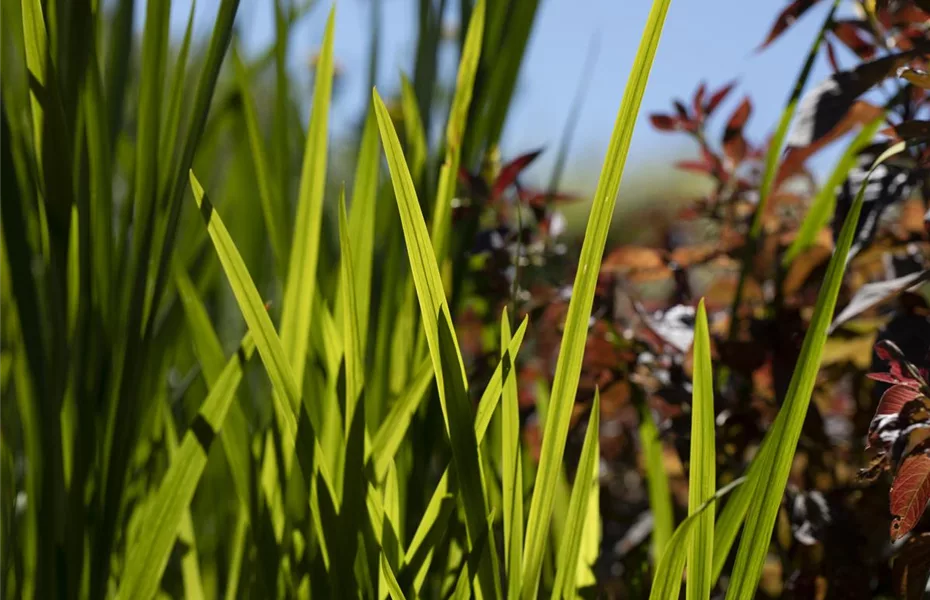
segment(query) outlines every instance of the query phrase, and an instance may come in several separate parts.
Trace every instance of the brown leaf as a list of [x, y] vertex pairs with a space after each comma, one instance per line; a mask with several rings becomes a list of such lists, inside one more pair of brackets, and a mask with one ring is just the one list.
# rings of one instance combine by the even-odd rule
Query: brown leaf
[[660, 249], [637, 246], [622, 246], [611, 251], [605, 258], [602, 264], [602, 272], [608, 272], [622, 274], [632, 271], [637, 271], [666, 268], [665, 252]]
[[519, 156], [502, 167], [500, 172], [494, 182], [491, 192], [492, 201], [498, 199], [508, 187], [514, 184], [519, 174], [541, 154], [542, 149], [539, 149]]
[[930, 533], [921, 533], [910, 538], [905, 544], [894, 561], [893, 570], [893, 577], [898, 595], [907, 600], [919, 600], [923, 598], [930, 568]]
[[736, 85], [735, 80], [726, 84], [713, 93], [707, 103], [704, 107], [703, 111], [706, 116], [710, 116]]
[[750, 99], [746, 97], [731, 116], [724, 131], [723, 142], [724, 153], [732, 165], [737, 165], [745, 158], [747, 146], [743, 133], [743, 129], [747, 122], [752, 110], [752, 105]]
[[930, 457], [921, 452], [906, 457], [898, 472], [890, 492], [890, 509], [893, 519], [890, 532], [892, 540], [896, 541], [908, 533], [916, 525], [923, 513], [930, 498]]
[[786, 30], [801, 16], [812, 7], [819, 0], [793, 0], [778, 16], [765, 40], [759, 49], [763, 49], [770, 44]]
[[876, 412], [876, 416], [899, 413], [905, 404], [922, 396], [921, 391], [917, 388], [902, 384], [898, 384], [893, 386], [884, 392]]
[[875, 57], [876, 50], [875, 45], [864, 39], [859, 32], [864, 29], [865, 22], [857, 20], [838, 20], [834, 22], [833, 33], [836, 37], [862, 60], [870, 60]]

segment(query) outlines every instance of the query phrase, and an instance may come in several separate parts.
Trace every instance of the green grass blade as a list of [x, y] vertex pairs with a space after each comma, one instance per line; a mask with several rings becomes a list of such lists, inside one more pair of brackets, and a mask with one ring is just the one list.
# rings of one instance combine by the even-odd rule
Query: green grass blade
[[[159, 254], [153, 257], [157, 262], [157, 269], [152, 288], [152, 304], [157, 307], [169, 275], [181, 211], [183, 196], [193, 161], [206, 128], [209, 111], [222, 63], [232, 32], [239, 0], [221, 0], [203, 67], [195, 91], [179, 163], [174, 164], [173, 184], [166, 189], [166, 195], [161, 204], [167, 209], [162, 228], [164, 239], [159, 241]], [[153, 309], [146, 329], [152, 330], [158, 311]]]
[[524, 550], [524, 599], [536, 596], [548, 532], [548, 525], [552, 510], [554, 488], [562, 462], [565, 441], [579, 377], [596, 282], [624, 166], [637, 115], [670, 0], [655, 0], [641, 42], [622, 101], [589, 218], [561, 344], [553, 388], [552, 403], [544, 432], [540, 462], [528, 519], [526, 544]]
[[410, 81], [405, 75], [401, 74], [401, 105], [407, 150], [407, 159], [414, 183], [421, 184], [428, 153], [428, 147], [424, 128], [415, 91]]
[[378, 429], [371, 446], [370, 458], [374, 464], [375, 477], [378, 481], [382, 481], [404, 438], [410, 425], [411, 420], [421, 403], [427, 396], [426, 392], [433, 379], [433, 369], [430, 360], [425, 360], [412, 379], [407, 391], [395, 401], [386, 417]]
[[[475, 552], [481, 539], [489, 534], [487, 517], [488, 511], [485, 495], [485, 483], [482, 477], [477, 436], [473, 428], [466, 425], [473, 417], [462, 371], [461, 358], [447, 311], [438, 314], [438, 326], [440, 353], [442, 361], [442, 379], [445, 390], [448, 430], [460, 497], [465, 515], [467, 533], [470, 551]], [[497, 563], [493, 544], [484, 544], [477, 571], [479, 585], [484, 598], [500, 598], [501, 594]]]
[[349, 430], [364, 383], [363, 356], [360, 351], [358, 317], [353, 260], [350, 241], [350, 235], [345, 207], [344, 188], [339, 195], [339, 230], [341, 253], [340, 263], [341, 267], [341, 295], [344, 308], [343, 321], [343, 337], [344, 343], [346, 392], [345, 413], [345, 425], [347, 439], [349, 434]]
[[758, 472], [758, 483], [753, 495], [744, 531], [737, 555], [732, 577], [733, 582], [727, 592], [727, 598], [747, 600], [754, 597], [791, 466], [819, 370], [823, 350], [859, 217], [868, 180], [875, 168], [891, 156], [905, 148], [902, 142], [891, 147], [876, 160], [859, 190], [844, 224], [828, 267], [785, 399], [774, 424], [768, 435], [772, 449], [758, 456], [764, 460]]
[[678, 600], [680, 596], [681, 579], [688, 551], [689, 541], [699, 520], [708, 509], [715, 505], [716, 501], [738, 486], [745, 483], [745, 478], [740, 478], [721, 488], [706, 502], [684, 520], [676, 529], [656, 567], [653, 579], [653, 584], [649, 595], [650, 600]]
[[373, 109], [368, 109], [362, 135], [354, 179], [348, 224], [356, 250], [353, 253], [356, 296], [357, 300], [359, 339], [359, 351], [362, 358], [366, 357], [372, 294], [372, 275], [373, 271], [378, 190], [380, 159], [377, 121]]
[[652, 541], [652, 554], [655, 562], [661, 558], [674, 531], [674, 521], [672, 501], [668, 477], [664, 467], [663, 446], [658, 430], [649, 407], [644, 402], [640, 408], [640, 420], [639, 433], [641, 449], [644, 459], [650, 508], [653, 518]]
[[[405, 566], [415, 562], [414, 570], [420, 572], [420, 565], [428, 566], [430, 560], [426, 555], [431, 549], [428, 542], [430, 535], [438, 528], [442, 529], [450, 513], [441, 511], [444, 498], [448, 498], [450, 469], [446, 468], [429, 502], [407, 550], [404, 562]], [[507, 351], [507, 360], [502, 359], [498, 364], [480, 400], [475, 420], [475, 430], [477, 441], [481, 443], [486, 433], [501, 395], [503, 383], [509, 373], [524, 337], [528, 321], [524, 319], [512, 338]]]
[[[508, 584], [507, 598], [519, 598], [522, 578], [523, 512], [523, 486], [520, 433], [520, 420], [516, 372], [511, 363], [503, 389], [502, 400], [501, 423], [503, 510], [505, 562]], [[509, 317], [505, 308], [501, 321], [501, 338], [502, 360], [511, 360], [507, 350], [511, 340], [511, 334]]]
[[381, 571], [384, 577], [389, 594], [392, 600], [406, 600], [404, 595], [389, 563], [386, 556], [382, 552], [381, 556], [380, 565]]
[[787, 267], [802, 252], [812, 245], [821, 229], [828, 224], [836, 203], [836, 190], [842, 184], [850, 170], [854, 166], [857, 153], [872, 141], [876, 133], [886, 118], [882, 115], [871, 123], [862, 128], [847, 147], [828, 178], [823, 184], [813, 199], [797, 234], [782, 259], [782, 266]]
[[782, 153], [783, 144], [803, 91], [812, 69], [821, 44], [832, 20], [834, 12], [839, 4], [839, 0], [834, 0], [822, 26], [808, 53], [805, 63], [798, 75], [795, 85], [783, 110], [777, 127], [770, 142], [765, 158], [764, 169], [759, 192], [759, 201], [753, 219], [750, 231], [750, 237], [754, 239], [761, 233], [762, 221], [768, 199], [771, 194], [777, 171], [778, 161]]
[[232, 551], [230, 555], [229, 564], [227, 569], [226, 588], [224, 595], [224, 600], [234, 600], [238, 597], [238, 593], [242, 572], [244, 555], [246, 550], [247, 536], [249, 525], [249, 518], [245, 508], [241, 507], [231, 541]]
[[[48, 46], [48, 40], [41, 0], [27, 0], [22, 3], [22, 13], [26, 63], [29, 72], [39, 85], [44, 87], [46, 82], [46, 58]], [[41, 170], [42, 144], [42, 135], [44, 123], [44, 111], [35, 90], [30, 90], [29, 94], [33, 131], [33, 145], [35, 155]]]
[[[255, 103], [249, 87], [249, 73], [239, 54], [238, 49], [233, 49], [233, 60], [238, 88], [242, 102], [242, 107], [252, 158], [252, 162], [268, 239], [272, 252], [277, 270], [282, 273], [286, 271], [287, 258], [286, 249], [284, 205], [276, 201], [268, 171], [268, 161], [259, 126]], [[278, 197], [281, 201], [284, 197]]]
[[752, 462], [746, 475], [747, 482], [734, 492], [724, 506], [715, 524], [714, 537], [714, 551], [712, 573], [712, 582], [716, 582], [719, 578], [739, 531], [742, 526], [749, 508], [750, 503], [755, 492], [755, 487], [759, 480], [758, 473], [765, 461], [760, 455], [772, 444], [763, 444], [756, 457]]
[[[194, 16], [197, 2], [192, 0], [187, 25], [175, 66], [169, 96], [169, 103], [164, 125], [160, 135], [160, 139], [158, 156], [161, 165], [174, 165], [175, 148], [180, 127], [184, 94], [184, 85], [187, 73], [187, 63], [192, 33]], [[158, 194], [160, 198], [164, 198], [167, 187], [175, 173], [166, 169], [160, 176]]]
[[[333, 80], [333, 56], [335, 4], [330, 10], [319, 61], [316, 69], [312, 109], [300, 179], [298, 203], [284, 295], [284, 302], [281, 322], [282, 342], [293, 371], [297, 388], [302, 389], [312, 315], [312, 300], [317, 293], [317, 266], [319, 254], [328, 146], [328, 122]], [[295, 410], [299, 407], [295, 404], [291, 408]]]
[[300, 405], [300, 392], [286, 357], [282, 343], [275, 332], [274, 327], [247, 269], [226, 228], [192, 171], [190, 177], [192, 190], [195, 198], [243, 316], [256, 341], [256, 346], [276, 392], [273, 396], [275, 413], [278, 418], [285, 444], [285, 458], [292, 451], [296, 439], [297, 423], [293, 408]]
[[486, 5], [485, 0], [478, 0], [471, 15], [461, 56], [455, 89], [446, 130], [446, 157], [440, 171], [438, 188], [432, 216], [431, 239], [438, 263], [443, 264], [448, 250], [448, 240], [451, 228], [451, 205], [458, 176], [462, 146], [475, 78], [479, 62], [485, 21]]
[[[176, 268], [175, 281], [193, 343], [195, 356], [200, 364], [204, 378], [208, 386], [212, 388], [220, 377], [226, 361], [221, 344], [211, 324], [206, 310], [187, 274], [180, 268]], [[235, 490], [241, 503], [247, 507], [251, 500], [251, 458], [250, 454], [251, 442], [248, 431], [248, 422], [237, 399], [230, 405], [224, 426], [220, 433], [221, 441], [230, 470]]]
[[97, 64], [96, 44], [91, 44], [91, 56], [88, 62], [82, 103], [86, 125], [88, 166], [90, 174], [90, 229], [93, 242], [91, 250], [93, 254], [92, 263], [93, 291], [94, 303], [102, 315], [109, 315], [112, 271], [111, 254], [113, 245], [112, 208], [112, 164], [103, 95], [102, 83]]
[[[703, 298], [699, 304], [696, 316], [694, 344], [694, 361], [689, 486], [689, 516], [694, 515], [701, 506], [713, 498], [716, 486], [715, 420], [713, 389], [713, 377], [710, 354], [710, 337]], [[712, 585], [711, 575], [714, 541], [714, 510], [706, 510], [696, 521], [689, 545], [688, 556], [688, 576], [686, 593], [688, 600], [704, 600], [709, 597]]]
[[[192, 518], [190, 510], [187, 506], [182, 512], [179, 528], [177, 534], [178, 539], [186, 546], [187, 550], [181, 560], [181, 567], [185, 598], [193, 600], [203, 600], [205, 597], [201, 575]], [[159, 404], [162, 414], [169, 461], [177, 459], [178, 442], [174, 422], [168, 405], [164, 400]]]
[[154, 596], [171, 553], [181, 520], [191, 501], [206, 464], [209, 448], [217, 432], [221, 430], [227, 411], [242, 377], [242, 369], [256, 347], [248, 334], [238, 350], [229, 360], [216, 384], [211, 390], [184, 438], [162, 481], [140, 528], [141, 533], [127, 551], [126, 570], [120, 583], [116, 598], [135, 599], [148, 599]]
[[584, 534], [586, 513], [589, 503], [589, 496], [592, 491], [592, 481], [596, 484], [599, 473], [599, 443], [600, 403], [599, 390], [596, 390], [574, 483], [572, 489], [565, 525], [565, 532], [558, 553], [555, 583], [553, 587], [554, 596], [564, 598], [575, 598], [576, 576], [578, 569], [582, 539]]

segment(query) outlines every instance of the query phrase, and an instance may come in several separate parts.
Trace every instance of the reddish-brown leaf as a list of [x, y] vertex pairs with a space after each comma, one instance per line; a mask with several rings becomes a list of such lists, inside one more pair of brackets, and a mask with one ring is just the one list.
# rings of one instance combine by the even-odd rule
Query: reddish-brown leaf
[[922, 395], [919, 389], [905, 384], [897, 384], [886, 390], [882, 397], [875, 415], [897, 414], [907, 402], [918, 398]]
[[520, 173], [532, 163], [541, 153], [543, 149], [539, 149], [519, 156], [502, 167], [492, 187], [491, 194], [492, 200], [497, 200], [503, 193], [508, 188], [513, 185]]
[[924, 597], [925, 589], [930, 571], [930, 533], [921, 533], [910, 538], [904, 545], [898, 555], [894, 560], [893, 571], [893, 577], [898, 595], [906, 600], [920, 600]]
[[692, 108], [696, 118], [701, 119], [705, 113], [704, 101], [706, 93], [706, 82], [702, 81], [695, 93], [692, 103]]
[[920, 452], [906, 457], [899, 469], [890, 492], [890, 509], [893, 519], [890, 532], [892, 540], [898, 540], [910, 531], [918, 522], [930, 500], [930, 456]]
[[863, 38], [860, 33], [864, 26], [863, 21], [853, 20], [839, 20], [834, 23], [833, 30], [833, 34], [862, 60], [870, 60], [875, 57], [876, 49], [874, 44]]
[[743, 134], [743, 130], [750, 115], [752, 110], [752, 105], [750, 100], [747, 96], [737, 108], [731, 116], [724, 131], [723, 142], [724, 153], [733, 165], [739, 164], [745, 158], [747, 146]]
[[801, 16], [815, 4], [819, 0], [794, 0], [777, 17], [767, 37], [759, 49], [763, 49], [769, 45], [797, 20]]
[[830, 40], [826, 39], [825, 42], [827, 57], [834, 74], [840, 70], [834, 47]]
[[705, 106], [703, 110], [706, 116], [710, 116], [736, 85], [736, 81], [731, 81], [723, 86], [713, 93]]
[[663, 114], [651, 114], [649, 117], [652, 124], [657, 130], [666, 132], [675, 131], [683, 129], [680, 121], [678, 118]]

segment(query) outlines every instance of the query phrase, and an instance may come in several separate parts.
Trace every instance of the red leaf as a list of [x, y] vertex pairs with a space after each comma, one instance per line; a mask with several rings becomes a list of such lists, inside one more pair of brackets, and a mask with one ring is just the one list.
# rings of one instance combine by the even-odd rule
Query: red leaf
[[854, 20], [840, 20], [835, 22], [833, 32], [836, 37], [862, 60], [870, 60], [875, 57], [876, 50], [875, 45], [865, 39], [858, 33], [862, 27], [862, 22]]
[[879, 382], [895, 385], [900, 383], [899, 379], [887, 373], [871, 373], [866, 375], [868, 378]]
[[897, 540], [904, 536], [916, 525], [923, 513], [930, 498], [930, 457], [921, 452], [906, 457], [896, 477], [890, 492], [890, 508], [893, 519], [890, 532], [892, 540]]
[[522, 155], [503, 166], [495, 181], [491, 191], [491, 197], [492, 201], [498, 199], [504, 191], [514, 183], [518, 175], [531, 163], [537, 158], [543, 149], [539, 149]]
[[897, 414], [907, 402], [918, 398], [922, 395], [919, 389], [916, 389], [907, 385], [898, 384], [886, 390], [882, 397], [875, 415]]
[[840, 70], [833, 45], [829, 40], [825, 40], [826, 49], [827, 55], [828, 60], [834, 73], [838, 72]]
[[767, 37], [759, 49], [763, 49], [773, 42], [777, 38], [801, 16], [815, 4], [818, 0], [795, 0], [790, 4], [780, 13]]
[[653, 127], [660, 131], [674, 131], [682, 129], [679, 119], [663, 114], [651, 114], [649, 117]]
[[678, 114], [679, 119], [683, 121], [690, 121], [690, 117], [686, 108], [680, 101], [676, 100], [673, 104]]
[[737, 84], [734, 80], [718, 89], [710, 98], [704, 108], [704, 113], [709, 117]]
[[723, 141], [723, 147], [726, 157], [730, 160], [733, 165], [738, 164], [745, 158], [746, 150], [746, 142], [743, 136], [743, 129], [752, 111], [752, 104], [747, 96], [733, 113], [728, 122], [724, 132]]
[[704, 99], [706, 92], [706, 83], [702, 81], [699, 86], [694, 96], [692, 104], [693, 104], [693, 108], [696, 118], [700, 119], [705, 113]]

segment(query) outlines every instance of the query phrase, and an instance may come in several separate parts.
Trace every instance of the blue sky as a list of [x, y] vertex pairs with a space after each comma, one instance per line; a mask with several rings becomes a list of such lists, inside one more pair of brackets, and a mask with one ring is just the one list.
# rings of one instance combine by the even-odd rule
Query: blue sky
[[[650, 112], [669, 110], [673, 97], [689, 98], [702, 79], [714, 87], [736, 78], [739, 84], [715, 119], [719, 128], [745, 93], [750, 95], [755, 106], [747, 130], [758, 141], [773, 128], [793, 81], [828, 6], [818, 6], [764, 52], [755, 51], [777, 14], [785, 5], [784, 0], [716, 0], [712, 1], [673, 0], [644, 99], [630, 154], [630, 167], [665, 160], [671, 155], [691, 154], [695, 151], [683, 136], [656, 133], [646, 119]], [[641, 0], [542, 0], [502, 143], [505, 157], [541, 146], [550, 147], [533, 170], [538, 178], [547, 172], [572, 101], [592, 38], [599, 39], [599, 49], [568, 164], [582, 165], [597, 174], [651, 2]], [[335, 58], [344, 68], [343, 93], [333, 111], [334, 128], [342, 128], [359, 115], [366, 102], [369, 0], [338, 0]], [[378, 85], [386, 89], [396, 89], [399, 71], [412, 71], [416, 13], [414, 0], [382, 0], [383, 26]], [[322, 0], [292, 31], [289, 62], [292, 73], [308, 82], [307, 61], [320, 43], [329, 2]], [[273, 3], [269, 0], [241, 0], [239, 24], [246, 50], [254, 52], [271, 42], [273, 34]], [[217, 0], [200, 0], [197, 4], [197, 31], [206, 33], [211, 28]], [[173, 8], [173, 30], [181, 36], [191, 3], [177, 0]], [[815, 83], [827, 75], [828, 66], [820, 58], [811, 79]], [[453, 25], [457, 12], [456, 2], [450, 2], [449, 22]]]

